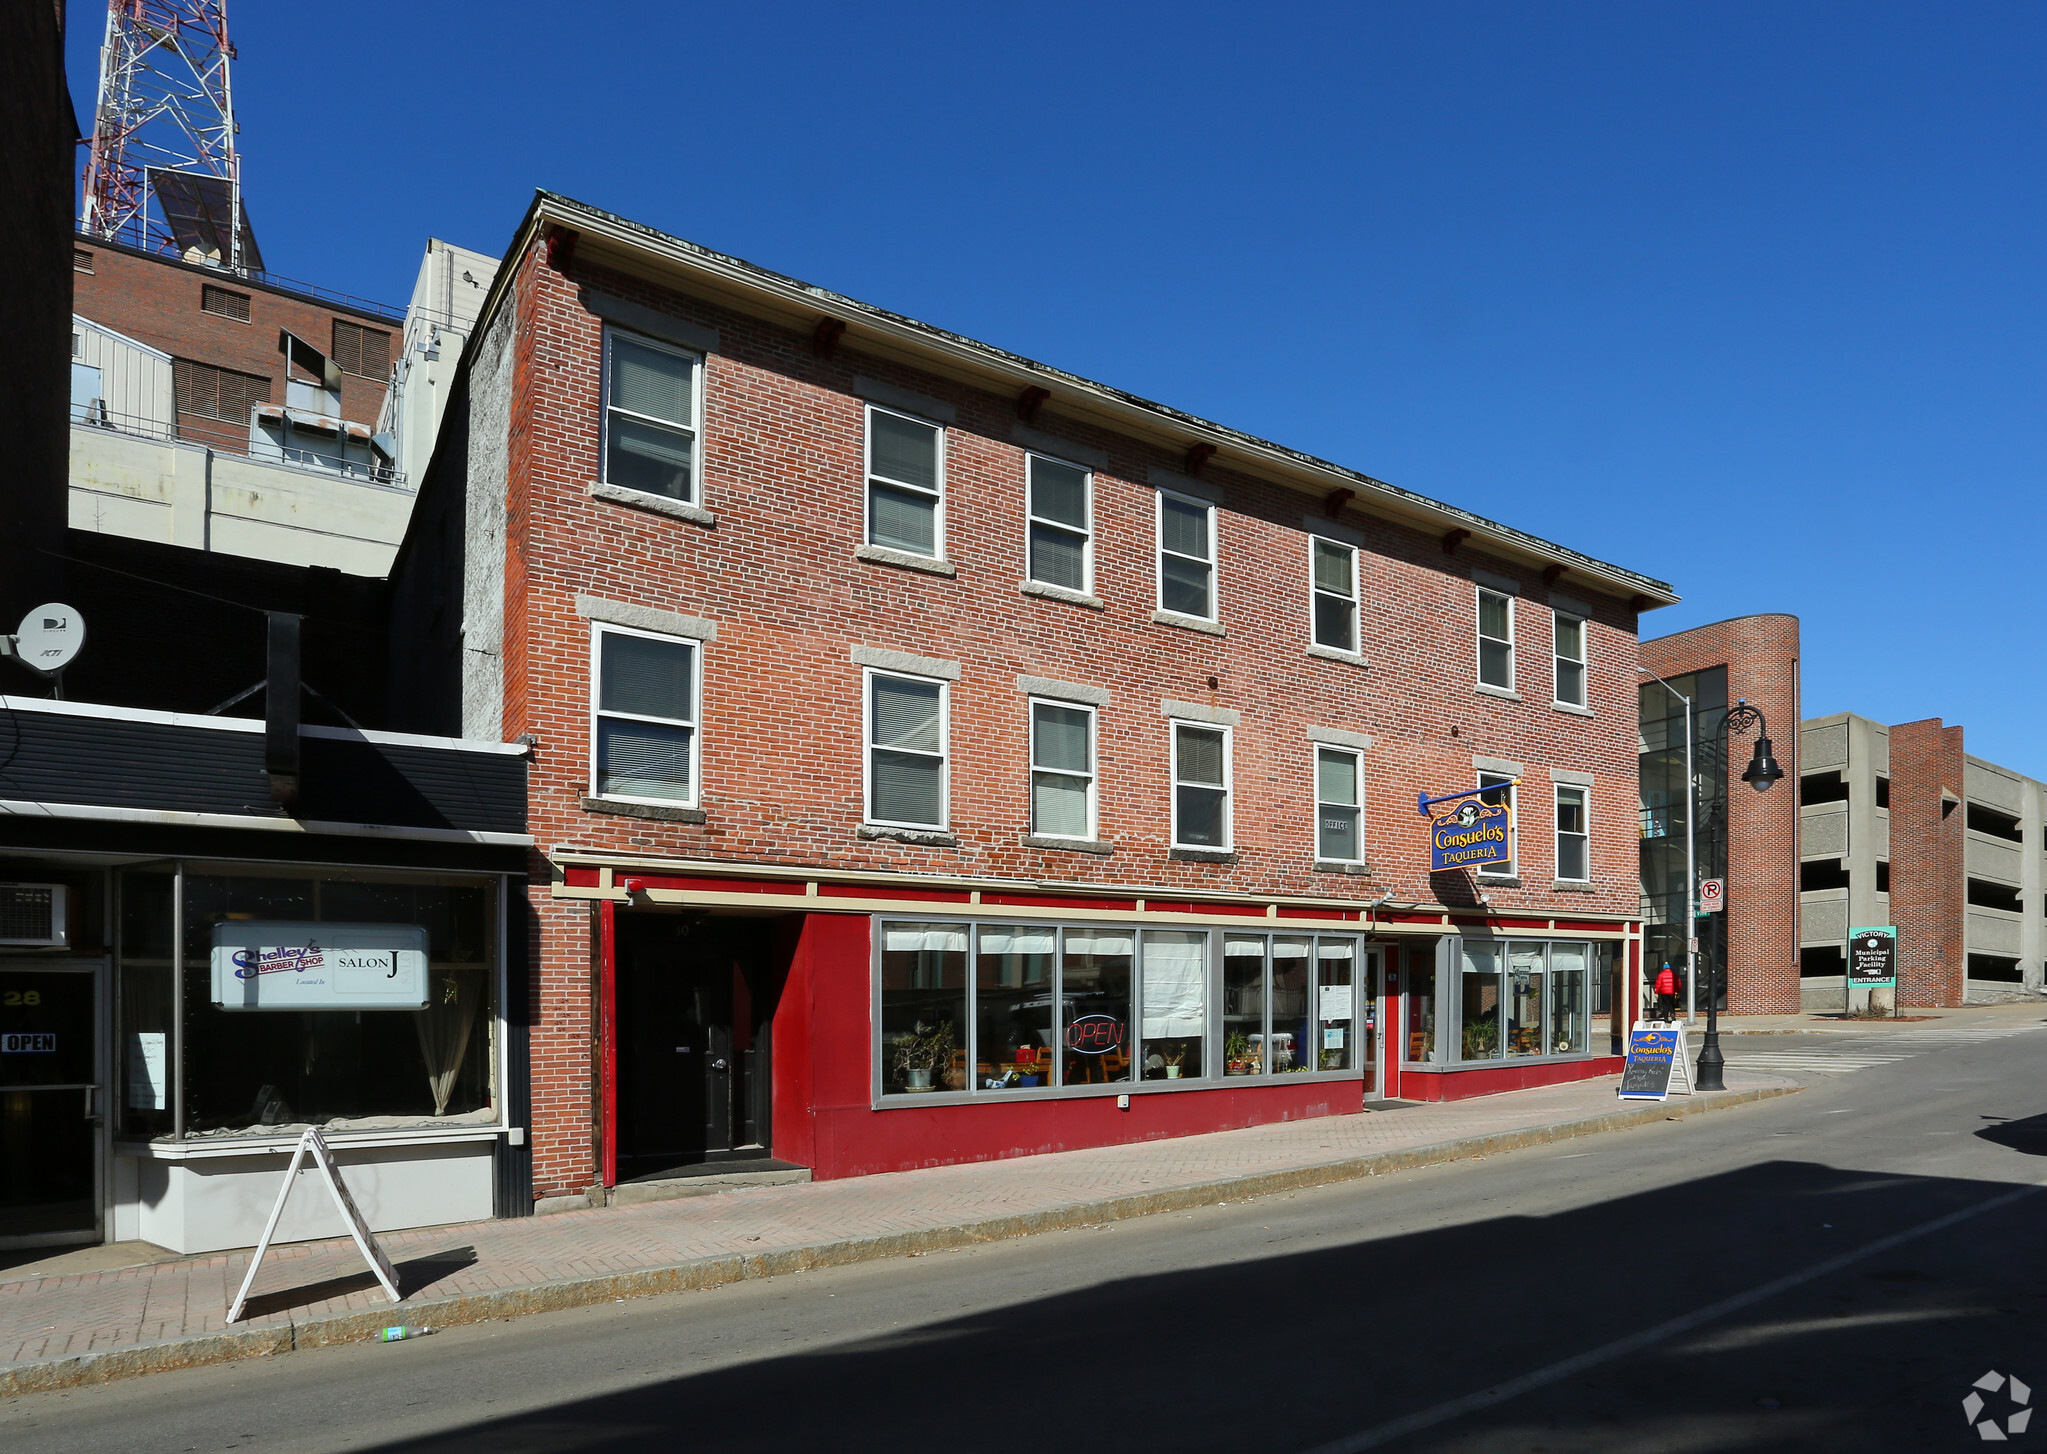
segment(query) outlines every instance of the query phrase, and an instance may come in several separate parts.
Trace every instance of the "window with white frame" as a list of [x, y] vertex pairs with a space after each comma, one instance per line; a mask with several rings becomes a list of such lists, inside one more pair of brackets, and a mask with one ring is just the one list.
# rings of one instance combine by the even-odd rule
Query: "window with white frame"
[[605, 407], [602, 479], [608, 484], [687, 502], [697, 501], [697, 452], [700, 360], [693, 355], [658, 341], [608, 328], [605, 332]]
[[1358, 750], [1323, 745], [1316, 748], [1316, 859], [1325, 861], [1350, 863], [1362, 861], [1362, 755]]
[[1556, 877], [1562, 880], [1589, 881], [1588, 791], [1584, 786], [1558, 785], [1556, 789]]
[[1355, 550], [1348, 545], [1314, 537], [1311, 541], [1313, 640], [1316, 645], [1346, 652], [1358, 651], [1358, 587]]
[[1514, 687], [1513, 600], [1510, 595], [1480, 587], [1477, 591], [1478, 680], [1483, 685], [1509, 691]]
[[1227, 850], [1230, 845], [1230, 734], [1228, 729], [1177, 722], [1173, 724], [1173, 766], [1172, 844], [1177, 847]]
[[1159, 552], [1158, 600], [1160, 609], [1182, 615], [1209, 620], [1215, 619], [1215, 507], [1208, 502], [1159, 490], [1157, 497], [1157, 521]]
[[868, 543], [921, 556], [941, 559], [943, 551], [943, 431], [939, 426], [871, 404], [867, 407]]
[[1027, 577], [1032, 581], [1080, 592], [1091, 590], [1091, 472], [1033, 453], [1027, 457], [1028, 524]]
[[867, 740], [868, 744], [867, 821], [878, 824], [933, 829], [943, 828], [947, 820], [946, 685], [943, 681], [870, 672], [868, 678]]
[[692, 642], [609, 626], [597, 626], [593, 642], [592, 780], [594, 797], [690, 806], [697, 802], [699, 746], [697, 703], [698, 647]]
[[1587, 659], [1587, 623], [1581, 618], [1558, 611], [1555, 616], [1554, 641], [1555, 671], [1555, 701], [1560, 704], [1582, 707], [1588, 706]]
[[1031, 702], [1031, 733], [1030, 832], [1039, 836], [1092, 840], [1095, 832], [1094, 709], [1065, 702], [1035, 701]]
[[1510, 808], [1508, 846], [1509, 856], [1507, 861], [1481, 864], [1478, 868], [1479, 875], [1512, 876], [1516, 873], [1518, 826], [1518, 805], [1515, 801], [1514, 778], [1505, 774], [1481, 771], [1477, 775], [1477, 786], [1481, 789], [1480, 800], [1488, 804], [1506, 805]]

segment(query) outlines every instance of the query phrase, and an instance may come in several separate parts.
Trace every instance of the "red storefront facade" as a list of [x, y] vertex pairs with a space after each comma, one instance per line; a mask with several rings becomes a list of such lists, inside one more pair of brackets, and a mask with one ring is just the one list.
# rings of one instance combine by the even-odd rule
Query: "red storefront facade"
[[[536, 1199], [551, 1207], [681, 1168], [751, 1160], [831, 1178], [1357, 1111], [1367, 1098], [1444, 1099], [1604, 1073], [1637, 984], [1636, 616], [1676, 598], [1661, 583], [1363, 476], [543, 194], [507, 250], [396, 571], [405, 726], [533, 742], [529, 1129]], [[1510, 862], [1434, 874], [1419, 796], [1483, 790], [1516, 806]]]

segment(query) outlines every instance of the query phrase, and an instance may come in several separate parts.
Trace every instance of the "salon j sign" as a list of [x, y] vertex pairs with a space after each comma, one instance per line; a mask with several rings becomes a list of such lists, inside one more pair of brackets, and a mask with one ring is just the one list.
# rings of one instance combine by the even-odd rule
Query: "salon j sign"
[[1432, 872], [1510, 861], [1511, 808], [1505, 803], [1486, 803], [1474, 797], [1465, 797], [1454, 809], [1432, 818]]
[[212, 1001], [224, 1010], [315, 1010], [422, 1009], [427, 1002], [428, 932], [422, 925], [314, 923], [245, 920], [216, 923], [211, 936]]

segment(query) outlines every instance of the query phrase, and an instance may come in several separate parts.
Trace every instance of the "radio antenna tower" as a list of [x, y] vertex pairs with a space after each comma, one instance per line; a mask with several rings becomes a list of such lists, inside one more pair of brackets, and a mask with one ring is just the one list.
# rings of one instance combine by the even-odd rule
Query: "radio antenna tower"
[[84, 178], [80, 230], [89, 235], [244, 274], [263, 266], [243, 209], [230, 71], [235, 52], [228, 35], [226, 0], [109, 0], [93, 133]]

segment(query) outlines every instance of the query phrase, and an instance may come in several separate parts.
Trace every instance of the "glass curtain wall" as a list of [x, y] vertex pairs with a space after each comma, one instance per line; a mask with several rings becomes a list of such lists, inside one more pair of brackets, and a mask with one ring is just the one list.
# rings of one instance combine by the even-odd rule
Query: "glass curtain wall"
[[[1695, 827], [1698, 878], [1725, 878], [1724, 834], [1726, 782], [1725, 743], [1716, 736], [1728, 708], [1725, 667], [1667, 678], [1670, 688], [1693, 700], [1692, 741], [1696, 820], [1685, 780], [1685, 704], [1653, 679], [1645, 680], [1639, 689], [1640, 864], [1644, 921], [1643, 972], [1651, 981], [1667, 962], [1679, 978], [1682, 997], [1691, 925], [1686, 870], [1688, 836]], [[1699, 967], [1703, 979], [1718, 942], [1709, 934], [1701, 936]]]

